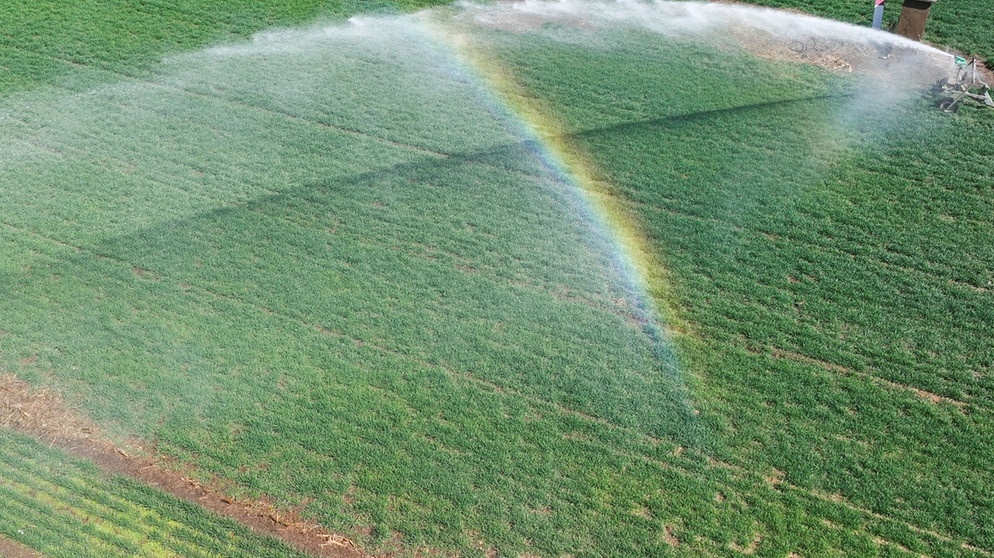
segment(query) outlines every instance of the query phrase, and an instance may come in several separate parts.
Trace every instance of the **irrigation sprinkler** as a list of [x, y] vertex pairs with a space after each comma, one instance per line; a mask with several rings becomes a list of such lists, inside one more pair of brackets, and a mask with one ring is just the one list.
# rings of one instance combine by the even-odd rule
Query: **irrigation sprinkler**
[[994, 100], [991, 96], [991, 86], [982, 79], [977, 70], [977, 61], [975, 57], [970, 63], [964, 58], [956, 56], [955, 61], [957, 68], [957, 74], [955, 78], [945, 78], [936, 83], [933, 89], [940, 98], [938, 104], [939, 108], [945, 112], [956, 112], [964, 101], [971, 100], [981, 103], [994, 109]]

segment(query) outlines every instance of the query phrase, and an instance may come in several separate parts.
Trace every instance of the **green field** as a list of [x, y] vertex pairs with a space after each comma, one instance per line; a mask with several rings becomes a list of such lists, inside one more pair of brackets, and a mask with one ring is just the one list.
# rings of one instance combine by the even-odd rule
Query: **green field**
[[[952, 49], [987, 60], [994, 57], [994, 45], [990, 33], [990, 15], [983, 5], [974, 0], [942, 0], [941, 4], [936, 2], [930, 10], [924, 40], [944, 49]], [[801, 0], [746, 0], [747, 3], [778, 8], [798, 10], [818, 16], [865, 26], [869, 26], [872, 20], [873, 4], [861, 1], [835, 0], [824, 2], [812, 2]], [[895, 29], [902, 10], [903, 1], [885, 4], [884, 29]]]
[[[56, 391], [118, 441], [136, 437], [161, 456], [243, 499], [264, 496], [378, 552], [561, 556], [731, 555], [990, 556], [994, 553], [994, 343], [994, 112], [974, 105], [946, 115], [918, 92], [787, 61], [761, 58], [718, 42], [667, 38], [638, 28], [591, 29], [549, 25], [524, 33], [472, 27], [467, 40], [442, 15], [432, 21], [383, 15], [422, 5], [254, 2], [111, 2], [17, 2], [0, 22], [0, 369]], [[148, 489], [0, 429], [0, 536], [50, 556], [132, 554], [181, 555], [292, 555], [288, 550]], [[663, 267], [648, 277], [649, 304], [628, 275], [611, 230], [595, 215], [574, 169], [555, 164], [555, 144], [595, 171], [598, 192], [642, 232], [646, 248]], [[947, 0], [935, 6], [935, 42], [986, 55], [993, 37], [963, 13], [983, 12], [977, 2]], [[824, 15], [859, 22], [863, 6], [826, 2]], [[543, 110], [545, 126], [533, 129], [510, 106]], [[381, 15], [349, 25], [331, 23], [359, 11]], [[100, 544], [76, 549], [59, 543], [89, 537]]]
[[0, 515], [0, 533], [52, 557], [107, 556], [258, 557], [300, 557], [304, 556], [272, 540], [254, 535], [238, 523], [218, 519], [195, 505], [178, 501], [128, 478], [104, 475], [92, 464], [70, 458], [60, 451], [47, 448], [31, 438], [2, 429], [0, 433], [0, 464], [3, 468], [0, 484], [3, 511]]

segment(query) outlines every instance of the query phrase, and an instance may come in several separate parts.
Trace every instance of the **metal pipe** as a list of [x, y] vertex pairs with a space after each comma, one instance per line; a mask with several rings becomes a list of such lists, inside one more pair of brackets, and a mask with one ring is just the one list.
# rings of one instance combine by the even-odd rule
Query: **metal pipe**
[[875, 5], [873, 19], [872, 24], [872, 28], [876, 30], [882, 30], [882, 23], [884, 8], [885, 0], [875, 0]]

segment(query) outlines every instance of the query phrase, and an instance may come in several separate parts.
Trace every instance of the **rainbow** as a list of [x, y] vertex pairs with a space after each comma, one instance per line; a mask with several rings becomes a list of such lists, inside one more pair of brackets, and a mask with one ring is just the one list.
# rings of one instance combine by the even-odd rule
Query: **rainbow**
[[670, 277], [658, 251], [653, 249], [642, 224], [583, 147], [564, 134], [565, 127], [542, 102], [527, 94], [501, 62], [478, 45], [472, 36], [433, 22], [428, 27], [433, 38], [447, 47], [473, 80], [492, 97], [488, 101], [517, 123], [521, 137], [531, 145], [546, 166], [571, 188], [588, 214], [588, 220], [611, 242], [616, 266], [623, 275], [635, 300], [628, 302], [643, 330], [653, 341], [657, 353], [675, 367], [673, 345], [675, 337], [688, 334], [690, 327], [680, 315]]

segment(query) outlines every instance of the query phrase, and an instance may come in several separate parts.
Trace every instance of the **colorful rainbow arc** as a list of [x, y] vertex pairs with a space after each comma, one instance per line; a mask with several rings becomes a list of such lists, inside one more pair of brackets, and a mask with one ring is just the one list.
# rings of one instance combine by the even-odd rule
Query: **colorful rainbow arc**
[[631, 305], [643, 330], [657, 346], [657, 353], [664, 357], [674, 366], [672, 341], [674, 336], [687, 333], [690, 329], [676, 310], [674, 295], [666, 269], [639, 222], [599, 171], [592, 158], [563, 132], [565, 128], [538, 100], [527, 94], [498, 60], [476, 45], [472, 36], [449, 29], [435, 21], [427, 25], [434, 40], [448, 47], [474, 80], [493, 97], [492, 102], [518, 124], [521, 137], [535, 148], [536, 153], [547, 167], [566, 183], [570, 184], [593, 224], [613, 244], [615, 264], [624, 276], [635, 298]]

